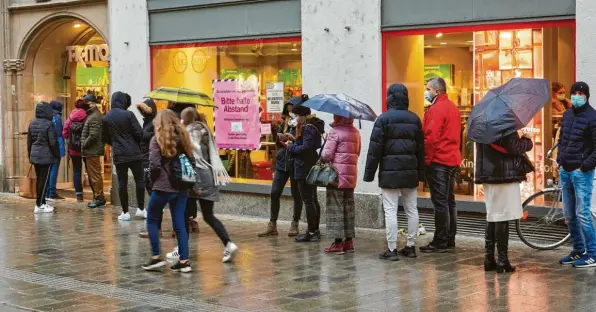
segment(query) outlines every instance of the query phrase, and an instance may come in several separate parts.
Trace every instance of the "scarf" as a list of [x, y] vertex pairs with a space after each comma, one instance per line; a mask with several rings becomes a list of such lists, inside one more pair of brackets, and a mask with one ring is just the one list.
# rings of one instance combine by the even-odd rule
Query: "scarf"
[[201, 169], [207, 169], [211, 168], [213, 173], [214, 179], [216, 185], [226, 185], [232, 181], [226, 170], [219, 156], [218, 150], [215, 145], [214, 136], [206, 123], [198, 122], [204, 128], [201, 130], [195, 128], [197, 127], [192, 125], [187, 126], [191, 133], [195, 131], [205, 131], [208, 136], [209, 142], [208, 142], [210, 162], [207, 162], [202, 153], [200, 141], [200, 137], [205, 133], [200, 133], [199, 140], [194, 139], [192, 143], [193, 147], [196, 164], [197, 167]]

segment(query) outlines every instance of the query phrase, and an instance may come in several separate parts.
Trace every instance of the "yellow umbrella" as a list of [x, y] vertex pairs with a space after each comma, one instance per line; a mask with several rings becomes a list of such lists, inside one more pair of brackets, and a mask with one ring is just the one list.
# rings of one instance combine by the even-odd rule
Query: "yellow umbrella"
[[156, 100], [161, 100], [173, 102], [181, 104], [191, 104], [204, 106], [211, 107], [215, 107], [215, 105], [211, 98], [207, 95], [203, 93], [196, 91], [184, 88], [178, 88], [162, 87], [152, 91], [144, 97]]

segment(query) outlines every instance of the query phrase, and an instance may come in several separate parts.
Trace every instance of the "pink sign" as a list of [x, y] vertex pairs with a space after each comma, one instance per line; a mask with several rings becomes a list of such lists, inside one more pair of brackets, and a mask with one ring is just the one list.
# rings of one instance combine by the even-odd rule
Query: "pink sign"
[[225, 81], [214, 81], [213, 86], [213, 97], [216, 105], [215, 112], [215, 138], [217, 149], [233, 149], [254, 150], [259, 148], [260, 144], [261, 131], [259, 115], [259, 107], [257, 89], [249, 84], [240, 85], [239, 81], [233, 80]]

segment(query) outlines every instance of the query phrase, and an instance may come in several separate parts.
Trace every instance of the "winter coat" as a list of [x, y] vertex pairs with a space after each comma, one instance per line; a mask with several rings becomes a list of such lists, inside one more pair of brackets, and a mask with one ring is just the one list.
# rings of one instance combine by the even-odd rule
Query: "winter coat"
[[63, 123], [62, 116], [63, 104], [58, 101], [51, 101], [50, 104], [53, 110], [53, 118], [52, 120], [54, 124], [56, 131], [57, 139], [59, 147], [60, 158], [64, 157], [66, 152], [65, 151], [65, 141], [63, 135]]
[[[73, 123], [77, 124], [81, 123], [84, 127], [85, 119], [87, 115], [85, 110], [80, 108], [76, 108], [71, 112], [70, 117], [66, 120], [62, 134], [62, 135], [67, 142], [69, 140], [71, 127], [73, 126]], [[81, 151], [74, 151], [69, 145], [69, 155], [81, 156]]]
[[287, 128], [285, 133], [289, 133], [296, 137], [296, 131], [295, 127], [285, 127], [287, 121], [284, 121], [280, 126], [280, 132], [276, 134], [276, 144], [278, 148], [276, 158], [276, 162], [275, 169], [278, 170], [288, 172], [293, 172], [294, 168], [294, 159], [292, 155], [289, 151], [288, 148], [281, 144], [279, 140], [279, 136], [285, 128]]
[[331, 163], [335, 169], [339, 179], [338, 189], [355, 189], [358, 177], [358, 160], [361, 150], [361, 139], [359, 131], [351, 124], [344, 125], [333, 125], [329, 133], [321, 155], [322, 161]]
[[387, 91], [387, 103], [388, 111], [380, 115], [375, 122], [370, 140], [364, 176], [364, 181], [369, 182], [374, 180], [375, 173], [379, 167], [379, 187], [388, 189], [415, 188], [424, 177], [424, 139], [421, 120], [415, 113], [408, 111], [409, 105], [408, 91], [404, 85], [392, 85]]
[[[211, 162], [209, 150], [209, 131], [201, 122], [195, 122], [187, 126], [193, 148], [193, 157], [196, 159], [203, 158], [209, 165]], [[219, 201], [219, 189], [215, 182], [213, 172], [211, 168], [203, 168], [197, 167], [197, 172], [199, 176], [199, 184], [200, 193], [199, 198], [215, 202]], [[190, 196], [195, 197], [194, 192]]]
[[462, 122], [459, 111], [453, 102], [451, 102], [446, 94], [440, 94], [424, 115], [423, 128], [425, 139], [425, 164], [428, 165], [432, 163], [448, 166], [459, 166], [461, 163], [461, 132]]
[[[171, 184], [171, 175], [172, 161], [179, 161], [179, 158], [176, 156], [172, 158], [166, 158], [161, 155], [159, 144], [157, 142], [156, 137], [153, 137], [150, 142], [149, 167], [151, 190], [172, 193], [180, 193], [180, 191]], [[199, 189], [198, 180], [199, 178], [197, 174], [197, 181], [193, 188], [195, 189]], [[183, 151], [179, 143], [178, 146], [178, 152], [180, 153]], [[194, 160], [190, 154], [190, 162], [194, 164]]]
[[156, 105], [153, 100], [147, 99], [142, 103], [138, 104], [137, 107], [143, 116], [142, 137], [141, 135], [140, 149], [143, 156], [143, 163], [145, 167], [148, 167], [149, 161], [149, 148], [150, 142], [154, 134], [154, 128], [153, 121], [157, 113], [157, 109]]
[[526, 174], [521, 165], [524, 161], [525, 153], [531, 150], [533, 146], [531, 139], [523, 137], [521, 139], [516, 132], [493, 143], [500, 147], [504, 148], [507, 154], [497, 150], [489, 144], [476, 144], [476, 158], [474, 179], [476, 184], [501, 184], [526, 181]]
[[297, 138], [296, 142], [288, 145], [289, 152], [294, 156], [294, 179], [305, 179], [313, 166], [314, 166], [318, 159], [318, 155], [317, 150], [322, 146], [322, 135], [324, 132], [324, 121], [316, 117], [309, 117], [302, 127], [302, 132], [301, 136]]
[[92, 107], [86, 112], [87, 114], [85, 121], [81, 138], [81, 143], [82, 153], [81, 153], [83, 157], [92, 157], [103, 156], [105, 152], [105, 148], [103, 138], [103, 124], [101, 119], [102, 115], [97, 107]]
[[120, 92], [115, 92], [112, 97], [111, 103], [112, 109], [102, 118], [104, 129], [104, 142], [112, 146], [112, 156], [114, 164], [118, 164], [142, 160], [144, 155], [141, 152], [140, 145], [142, 137], [142, 129], [134, 113], [128, 110], [131, 104], [130, 95]]
[[52, 121], [53, 117], [53, 111], [51, 107], [48, 103], [43, 102], [36, 105], [35, 114], [35, 119], [29, 124], [27, 138], [27, 149], [30, 163], [34, 164], [47, 165], [54, 163], [60, 159], [60, 155], [55, 126]]
[[572, 171], [576, 169], [580, 169], [585, 172], [592, 170], [596, 167], [596, 111], [588, 102], [584, 106], [567, 110], [563, 116], [562, 125], [560, 132], [557, 160], [558, 164], [567, 171]]

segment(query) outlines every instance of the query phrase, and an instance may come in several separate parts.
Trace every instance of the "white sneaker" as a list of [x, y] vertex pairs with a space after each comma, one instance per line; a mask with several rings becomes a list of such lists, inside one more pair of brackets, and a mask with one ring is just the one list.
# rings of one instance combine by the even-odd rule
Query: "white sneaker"
[[171, 252], [166, 255], [167, 258], [170, 259], [174, 260], [178, 260], [180, 256], [178, 247], [174, 247], [176, 248]]
[[51, 203], [55, 202], [55, 199], [51, 198], [46, 198], [46, 202], [50, 202]]
[[224, 255], [222, 261], [224, 263], [230, 262], [234, 259], [235, 255], [239, 249], [234, 243], [230, 242], [228, 242], [224, 250]]
[[54, 209], [54, 207], [53, 207], [48, 204], [43, 204], [45, 205], [42, 205], [43, 212], [46, 213], [53, 213]]
[[147, 219], [147, 214], [148, 216], [147, 209], [146, 207], [143, 211], [144, 211], [144, 215], [143, 218], [146, 219]]
[[34, 210], [34, 214], [39, 214], [44, 213], [44, 209], [42, 205], [41, 207], [39, 206], [35, 206]]
[[146, 218], [146, 212], [144, 210], [138, 209], [137, 208], [135, 215], [136, 218]]
[[130, 214], [128, 213], [121, 213], [121, 214], [118, 218], [118, 220], [123, 221], [130, 221], [131, 219]]

